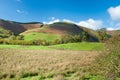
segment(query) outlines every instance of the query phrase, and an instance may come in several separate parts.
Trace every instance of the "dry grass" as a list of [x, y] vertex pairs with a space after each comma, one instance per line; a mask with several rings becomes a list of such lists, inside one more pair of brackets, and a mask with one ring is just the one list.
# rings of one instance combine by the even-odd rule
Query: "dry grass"
[[[36, 75], [44, 75], [46, 77], [53, 77], [55, 75], [59, 74], [63, 74], [65, 75], [67, 73], [74, 73], [79, 70], [83, 70], [82, 69], [87, 67], [87, 66], [91, 65], [91, 62], [94, 61], [95, 57], [95, 56], [99, 55], [99, 52], [93, 51], [73, 51], [63, 50], [65, 51], [57, 50], [50, 51], [44, 50], [24, 50], [6, 49], [1, 49], [0, 52], [0, 71], [2, 75], [6, 75], [5, 77], [7, 76], [14, 77], [18, 76], [23, 77], [27, 77], [28, 74], [33, 76]], [[25, 74], [27, 75], [24, 75]]]

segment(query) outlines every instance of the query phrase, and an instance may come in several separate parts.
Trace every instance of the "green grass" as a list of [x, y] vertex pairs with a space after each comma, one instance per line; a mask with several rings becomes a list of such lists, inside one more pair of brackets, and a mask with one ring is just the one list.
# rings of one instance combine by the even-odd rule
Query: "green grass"
[[57, 39], [60, 39], [62, 37], [60, 35], [56, 34], [42, 33], [33, 32], [33, 33], [24, 34], [24, 39], [27, 40], [36, 40], [40, 39], [40, 40], [53, 41]]
[[105, 80], [107, 79], [103, 76], [99, 75], [94, 75], [96, 76], [92, 75], [92, 77], [90, 74], [89, 76], [85, 76], [85, 80]]
[[0, 49], [22, 49], [35, 50], [53, 50], [47, 46], [33, 46], [21, 45], [0, 45]]
[[7, 48], [10, 49], [8, 48], [13, 49], [24, 49], [37, 50], [57, 50], [55, 49], [60, 50], [102, 50], [104, 45], [103, 43], [91, 43], [83, 42], [81, 43], [72, 43], [62, 44], [47, 46], [27, 46], [23, 45], [25, 46], [21, 45], [0, 45], [0, 48]]
[[59, 49], [72, 50], [102, 50], [102, 49], [104, 45], [103, 43], [91, 43], [93, 42], [89, 43], [84, 42], [80, 43], [73, 43], [63, 44], [51, 46], [54, 48]]

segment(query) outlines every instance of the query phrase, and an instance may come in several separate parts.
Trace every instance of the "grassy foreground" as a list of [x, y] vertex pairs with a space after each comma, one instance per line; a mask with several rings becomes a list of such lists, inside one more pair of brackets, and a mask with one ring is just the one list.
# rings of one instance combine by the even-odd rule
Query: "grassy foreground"
[[48, 46], [34, 46], [16, 45], [0, 45], [0, 80], [81, 80], [81, 78], [87, 74], [87, 68], [92, 64], [95, 59], [96, 56], [98, 56], [100, 51], [97, 51], [103, 49], [104, 44], [100, 43], [91, 43], [84, 42], [80, 43], [73, 43], [63, 44]]
[[102, 50], [104, 45], [103, 43], [93, 43], [83, 42], [81, 43], [72, 43], [62, 44], [47, 46], [32, 46], [18, 45], [0, 45], [1, 50], [2, 49], [4, 48], [11, 49], [25, 49], [38, 50]]
[[94, 61], [95, 57], [99, 55], [99, 53], [95, 51], [76, 51], [62, 50], [49, 50], [51, 51], [45, 50], [26, 50], [8, 49], [0, 49], [0, 80], [80, 80], [83, 75], [86, 74], [87, 67], [90, 66], [93, 61]]

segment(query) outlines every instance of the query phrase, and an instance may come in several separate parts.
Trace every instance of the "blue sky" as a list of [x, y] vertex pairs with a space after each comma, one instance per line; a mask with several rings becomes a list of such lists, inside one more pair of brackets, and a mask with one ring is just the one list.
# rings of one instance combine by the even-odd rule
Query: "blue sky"
[[77, 24], [80, 25], [93, 29], [98, 29], [104, 27], [108, 28], [109, 30], [116, 29], [120, 29], [120, 15], [119, 17], [120, 11], [120, 0], [0, 0], [0, 18], [8, 20], [16, 21], [21, 22], [29, 22], [34, 21], [47, 23], [49, 24], [55, 22], [61, 21], [72, 22]]

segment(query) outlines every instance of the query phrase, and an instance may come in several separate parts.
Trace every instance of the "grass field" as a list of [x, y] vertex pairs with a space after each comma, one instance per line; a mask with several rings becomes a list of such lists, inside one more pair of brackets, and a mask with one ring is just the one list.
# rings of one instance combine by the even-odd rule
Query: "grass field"
[[31, 32], [33, 33], [24, 34], [24, 39], [27, 40], [39, 40], [40, 38], [40, 40], [53, 41], [57, 39], [60, 39], [62, 37], [60, 35], [56, 34], [43, 33]]
[[63, 44], [51, 46], [52, 47], [56, 49], [70, 50], [86, 50], [84, 51], [89, 50], [87, 51], [92, 50], [102, 50], [104, 45], [103, 43], [90, 43], [92, 42], [88, 43], [90, 42], [85, 43], [87, 42], [83, 42], [81, 43], [73, 43]]
[[87, 74], [87, 69], [92, 63], [95, 59], [95, 57], [99, 55], [104, 46], [104, 44], [102, 43], [93, 43], [84, 42], [80, 43], [73, 43], [63, 44], [48, 46], [36, 46], [18, 45], [0, 45], [0, 80], [79, 80], [84, 76]]
[[87, 67], [89, 67], [92, 63], [94, 61], [95, 57], [99, 55], [99, 52], [95, 51], [73, 51], [51, 50], [25, 50], [7, 49], [0, 49], [0, 79], [3, 80], [80, 80], [81, 77], [86, 73]]
[[89, 43], [84, 42], [80, 43], [72, 43], [62, 44], [47, 46], [33, 46], [19, 45], [0, 45], [1, 50], [2, 48], [13, 49], [26, 49], [30, 50], [28, 49], [35, 50], [88, 50], [86, 51], [93, 50], [102, 50], [104, 45], [103, 43]]

